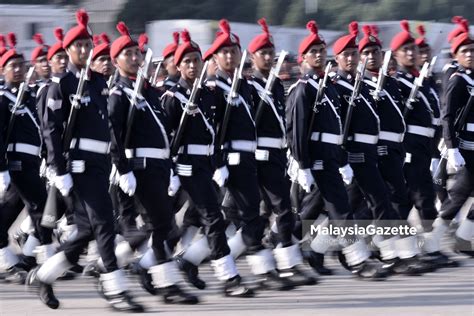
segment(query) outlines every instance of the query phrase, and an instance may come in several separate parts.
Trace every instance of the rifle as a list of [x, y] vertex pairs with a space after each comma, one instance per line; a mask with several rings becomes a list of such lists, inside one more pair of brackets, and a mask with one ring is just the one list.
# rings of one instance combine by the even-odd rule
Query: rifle
[[428, 72], [428, 77], [431, 77], [433, 74], [433, 70], [437, 60], [437, 56], [434, 56], [431, 60], [429, 65]]
[[24, 95], [27, 89], [32, 77], [34, 73], [34, 66], [31, 66], [28, 71], [25, 78], [25, 81], [20, 84], [18, 91], [17, 97], [14, 105], [11, 111], [11, 114], [7, 130], [5, 141], [5, 146], [8, 147], [8, 144], [12, 133], [16, 115], [15, 113], [22, 104], [24, 97]]
[[181, 116], [179, 125], [175, 135], [173, 141], [171, 148], [171, 157], [175, 156], [178, 152], [181, 141], [187, 122], [189, 116], [193, 114], [198, 107], [196, 100], [198, 96], [198, 92], [202, 89], [205, 77], [206, 77], [209, 61], [206, 61], [201, 71], [200, 77], [195, 79], [191, 93], [184, 110]]
[[150, 80], [150, 84], [154, 87], [156, 87], [156, 81], [158, 77], [160, 69], [161, 69], [163, 63], [163, 59], [161, 56], [158, 60], [158, 62], [153, 76]]
[[[442, 152], [441, 157], [436, 170], [433, 175], [433, 183], [438, 187], [442, 188], [446, 186], [447, 175], [447, 147], [444, 142], [441, 151]], [[458, 136], [462, 129], [465, 124], [474, 102], [474, 87], [469, 91], [470, 95], [466, 105], [462, 109], [460, 113], [456, 118], [454, 125], [456, 132]]]
[[137, 109], [141, 109], [145, 106], [139, 101], [143, 101], [142, 91], [144, 83], [146, 80], [149, 68], [151, 63], [152, 57], [152, 49], [148, 48], [145, 58], [144, 65], [138, 70], [137, 77], [132, 95], [130, 98], [130, 106], [127, 119], [127, 128], [124, 140], [124, 145], [125, 149], [129, 145], [131, 134], [135, 113]]
[[310, 124], [309, 122], [307, 137], [309, 142], [311, 138], [311, 135], [315, 119], [318, 112], [317, 108], [321, 103], [324, 97], [324, 94], [327, 87], [327, 81], [329, 77], [329, 72], [330, 72], [332, 68], [332, 64], [333, 63], [329, 62], [326, 67], [325, 70], [324, 77], [319, 80], [318, 84], [319, 86], [312, 110], [312, 114], [310, 120]]
[[280, 55], [276, 64], [270, 71], [270, 73], [266, 83], [264, 92], [262, 96], [260, 97], [260, 101], [257, 108], [257, 112], [255, 118], [255, 126], [258, 127], [260, 121], [263, 114], [263, 104], [264, 106], [266, 96], [271, 97], [272, 93], [273, 86], [276, 78], [277, 78], [280, 71], [281, 67], [288, 52], [281, 50]]
[[233, 106], [234, 99], [238, 98], [239, 94], [238, 93], [241, 81], [243, 78], [243, 70], [246, 58], [247, 58], [247, 50], [243, 51], [238, 71], [234, 71], [233, 79], [230, 91], [228, 95], [226, 107], [222, 124], [221, 124], [219, 141], [217, 145], [219, 149], [223, 146], [225, 139], [228, 123], [230, 118], [231, 110]]
[[374, 90], [372, 94], [375, 101], [379, 101], [382, 95], [383, 88], [385, 81], [386, 78], [388, 74], [388, 68], [391, 57], [391, 50], [389, 50], [385, 52], [384, 58], [382, 66], [379, 70], [377, 85], [376, 89]]
[[107, 85], [110, 90], [115, 82], [116, 82], [119, 75], [120, 74], [118, 69], [116, 69], [113, 75], [112, 74], [107, 82]]
[[342, 146], [345, 146], [348, 140], [349, 130], [352, 118], [352, 113], [355, 106], [355, 100], [359, 97], [362, 86], [363, 79], [367, 63], [367, 58], [364, 63], [359, 63], [357, 70], [354, 86], [348, 105], [345, 122], [343, 133], [343, 141]]
[[425, 62], [421, 70], [419, 75], [414, 81], [412, 89], [411, 89], [409, 97], [406, 103], [406, 105], [403, 114], [405, 120], [409, 113], [413, 108], [412, 103], [417, 101], [417, 96], [419, 88], [423, 86], [423, 83], [426, 78], [428, 74], [429, 67], [429, 63]]
[[[78, 113], [81, 107], [81, 100], [84, 94], [84, 90], [85, 82], [89, 80], [89, 75], [92, 58], [92, 51], [91, 51], [86, 63], [85, 67], [81, 69], [79, 80], [75, 95], [73, 97], [71, 103], [71, 108], [63, 136], [63, 154], [67, 160], [73, 134]], [[57, 198], [58, 191], [55, 185], [51, 183], [48, 193], [47, 199], [42, 217], [41, 226], [48, 228], [54, 228], [55, 224], [58, 219]]]

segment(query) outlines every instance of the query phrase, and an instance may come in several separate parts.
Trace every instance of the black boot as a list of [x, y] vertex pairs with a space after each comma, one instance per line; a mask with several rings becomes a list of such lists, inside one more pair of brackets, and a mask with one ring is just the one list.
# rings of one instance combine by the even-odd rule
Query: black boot
[[28, 272], [37, 266], [37, 263], [35, 257], [23, 255], [22, 254], [19, 258], [19, 262], [15, 265], [18, 267]]
[[126, 291], [123, 292], [115, 295], [104, 295], [105, 298], [113, 309], [118, 311], [135, 312], [144, 312], [144, 307], [140, 304], [134, 301], [133, 297]]
[[206, 284], [203, 280], [199, 278], [199, 274], [198, 267], [186, 260], [180, 256], [176, 256], [175, 260], [176, 260], [179, 269], [183, 272], [184, 272], [186, 280], [195, 287], [201, 290], [206, 288]]
[[393, 274], [401, 274], [411, 276], [419, 276], [423, 274], [431, 271], [431, 267], [425, 263], [421, 261], [416, 257], [402, 259], [398, 258], [395, 258], [385, 263], [382, 267], [387, 270], [388, 273]]
[[156, 295], [158, 294], [158, 290], [154, 287], [151, 275], [148, 272], [148, 270], [138, 266], [137, 270], [140, 281], [140, 283], [143, 289], [147, 292], [152, 295]]
[[82, 273], [83, 276], [91, 276], [95, 278], [99, 278], [102, 272], [99, 266], [97, 261], [96, 261], [89, 263], [85, 266], [84, 267]]
[[313, 251], [302, 251], [303, 257], [313, 269], [316, 272], [320, 275], [332, 275], [333, 271], [330, 269], [324, 266], [324, 254], [317, 253]]
[[471, 257], [474, 257], [474, 252], [471, 241], [468, 241], [463, 239], [456, 236], [455, 237], [455, 241], [454, 250], [456, 253], [460, 253]]
[[428, 253], [426, 254], [426, 258], [430, 259], [430, 262], [435, 265], [439, 268], [454, 267], [459, 267], [459, 262], [454, 260], [453, 260], [443, 253], [439, 251], [435, 251], [437, 252]]
[[163, 295], [164, 303], [169, 304], [197, 304], [199, 301], [197, 296], [187, 293], [181, 289], [178, 285], [175, 284], [164, 288], [160, 288], [160, 293]]
[[241, 284], [241, 279], [240, 275], [238, 275], [226, 281], [225, 280], [224, 289], [224, 295], [230, 297], [253, 297], [255, 294], [253, 290], [248, 288]]
[[377, 268], [373, 265], [367, 262], [362, 262], [362, 263], [355, 266], [351, 267], [351, 273], [361, 279], [368, 280], [378, 281], [382, 281], [386, 279], [388, 275], [387, 271], [384, 269], [379, 269]]
[[294, 285], [295, 287], [298, 286], [316, 285], [318, 283], [317, 278], [302, 271], [298, 266], [295, 266], [289, 269], [279, 270], [280, 274], [280, 277], [290, 280]]
[[256, 275], [258, 285], [257, 289], [271, 290], [286, 291], [291, 290], [295, 288], [295, 284], [289, 278], [281, 277], [277, 271], [273, 270], [264, 274]]
[[39, 269], [39, 267], [35, 267], [37, 268], [30, 270], [26, 278], [25, 284], [30, 292], [37, 293], [41, 301], [51, 309], [57, 309], [60, 304], [57, 298], [55, 297], [52, 285], [43, 282], [37, 278], [37, 272]]
[[4, 276], [4, 280], [7, 282], [17, 284], [21, 284], [19, 285], [25, 284], [25, 280], [28, 272], [21, 268], [16, 265], [15, 265], [7, 269], [7, 270]]

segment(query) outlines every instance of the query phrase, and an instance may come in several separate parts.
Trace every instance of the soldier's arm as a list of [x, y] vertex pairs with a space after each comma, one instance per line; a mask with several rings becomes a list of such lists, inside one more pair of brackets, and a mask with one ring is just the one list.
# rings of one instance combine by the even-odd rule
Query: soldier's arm
[[166, 91], [161, 98], [162, 107], [167, 118], [168, 125], [170, 132], [174, 132], [178, 129], [181, 117], [183, 112], [180, 101], [175, 97], [171, 91]]
[[6, 146], [5, 142], [6, 132], [8, 128], [9, 118], [10, 120], [10, 115], [7, 98], [0, 96], [0, 172], [6, 171], [8, 169], [7, 165], [6, 152]]
[[459, 98], [461, 94], [462, 89], [465, 89], [465, 86], [459, 76], [453, 75], [448, 82], [446, 92], [446, 105], [442, 112], [443, 137], [447, 148], [458, 148], [458, 142], [457, 138], [454, 124], [457, 116], [464, 105]]
[[293, 125], [293, 138], [292, 142], [293, 146], [293, 156], [298, 162], [301, 169], [306, 169], [311, 167], [311, 163], [309, 155], [308, 145], [308, 133], [310, 117], [312, 114], [311, 110], [314, 100], [314, 96], [309, 95], [307, 86], [301, 82], [293, 93], [296, 93], [295, 97], [290, 99], [294, 103], [293, 105], [289, 104], [288, 106], [293, 106], [294, 108], [292, 117]]

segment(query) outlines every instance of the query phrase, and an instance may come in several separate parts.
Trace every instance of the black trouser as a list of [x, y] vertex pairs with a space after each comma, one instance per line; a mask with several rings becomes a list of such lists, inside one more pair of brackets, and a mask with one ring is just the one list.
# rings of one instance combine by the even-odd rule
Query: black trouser
[[385, 183], [390, 196], [390, 199], [393, 207], [397, 213], [399, 219], [406, 220], [413, 206], [413, 205], [409, 198], [408, 191], [403, 171], [403, 166], [405, 155], [405, 153], [401, 144], [392, 146], [390, 145], [379, 144], [378, 149], [379, 156], [378, 161], [378, 165], [380, 173]]
[[[451, 198], [444, 201], [441, 208], [440, 213], [441, 218], [445, 220], [452, 220], [457, 214], [463, 205], [470, 196], [474, 196], [474, 151], [463, 150], [459, 149], [466, 163], [466, 166], [457, 172], [454, 178], [454, 183], [449, 192]], [[471, 207], [467, 217], [470, 220], [474, 220], [474, 213]]]
[[10, 186], [3, 197], [1, 201], [0, 208], [0, 249], [9, 246], [9, 238], [8, 231], [11, 226], [17, 218], [20, 213], [24, 207], [24, 204], [19, 195], [16, 189], [12, 186]]
[[210, 259], [215, 260], [227, 256], [230, 252], [225, 233], [225, 226], [224, 219], [219, 207], [218, 201], [218, 197], [216, 189], [212, 179], [214, 168], [210, 157], [205, 156], [181, 157], [178, 162], [192, 165], [192, 174], [189, 176], [179, 176], [183, 188], [188, 194], [193, 204], [193, 210], [197, 212], [200, 216], [200, 220], [205, 230], [211, 252]]
[[73, 180], [73, 186], [72, 195], [74, 215], [74, 221], [77, 226], [77, 236], [72, 240], [66, 241], [61, 247], [64, 252], [67, 259], [71, 264], [77, 263], [80, 255], [91, 240], [95, 239], [97, 244], [100, 255], [103, 261], [106, 272], [112, 272], [118, 269], [115, 253], [115, 233], [113, 224], [114, 220], [112, 203], [108, 192], [109, 176], [109, 170], [105, 155], [104, 155], [102, 164], [95, 164], [86, 162], [86, 170], [82, 173], [76, 173], [72, 174]]
[[279, 242], [281, 242], [283, 247], [291, 246], [292, 242], [291, 241], [294, 224], [294, 217], [291, 211], [290, 194], [289, 182], [285, 177], [286, 172], [285, 168], [286, 164], [286, 156], [282, 149], [269, 149], [269, 161], [257, 161], [259, 187], [262, 198], [266, 205], [276, 216], [276, 223], [278, 230]]
[[257, 251], [263, 249], [262, 241], [264, 230], [264, 223], [259, 213], [259, 206], [260, 200], [258, 184], [257, 165], [254, 153], [240, 152], [240, 163], [237, 165], [228, 165], [229, 173], [229, 178], [227, 184], [227, 188], [231, 194], [240, 212], [241, 218], [240, 217], [243, 240], [249, 251]]
[[377, 165], [378, 160], [377, 149], [376, 145], [367, 144], [356, 142], [350, 142], [348, 145], [348, 161], [354, 173], [354, 177], [359, 187], [365, 198], [374, 220], [390, 220], [398, 217], [390, 202], [390, 197], [383, 179]]
[[[316, 186], [311, 192], [307, 193], [303, 190], [299, 190], [300, 209], [300, 213], [298, 214], [293, 233], [295, 237], [301, 240], [304, 236], [303, 235], [303, 221], [308, 220], [315, 220], [320, 214], [325, 213], [324, 204], [324, 200], [321, 195], [320, 189]], [[295, 185], [299, 187], [299, 183]]]
[[32, 222], [35, 229], [34, 235], [40, 242], [43, 245], [52, 243], [52, 229], [41, 226], [42, 217], [47, 197], [47, 192], [44, 183], [39, 174], [40, 163], [40, 159], [31, 155], [15, 153], [8, 153], [11, 179], [12, 184], [17, 191], [21, 199], [25, 205]]
[[407, 153], [407, 158], [404, 165], [404, 173], [409, 192], [409, 195], [412, 202], [419, 211], [421, 219], [426, 221], [423, 226], [429, 231], [431, 228], [431, 224], [427, 221], [433, 221], [437, 216], [437, 211], [434, 204], [435, 198], [435, 194], [432, 176], [430, 170], [431, 156], [431, 142], [430, 138], [422, 136], [410, 134], [406, 134], [404, 145]]

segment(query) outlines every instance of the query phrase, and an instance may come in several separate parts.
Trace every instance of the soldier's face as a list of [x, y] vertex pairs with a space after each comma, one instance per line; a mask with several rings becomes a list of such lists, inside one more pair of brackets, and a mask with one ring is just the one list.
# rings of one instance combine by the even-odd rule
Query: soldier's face
[[326, 46], [323, 44], [319, 44], [315, 45], [312, 45], [308, 50], [303, 56], [303, 61], [306, 65], [308, 67], [320, 70], [323, 70], [325, 66], [326, 62], [327, 52]]
[[3, 68], [3, 75], [6, 83], [18, 84], [20, 83], [24, 80], [25, 72], [25, 62], [23, 58], [11, 58]]
[[275, 57], [275, 50], [272, 46], [267, 48], [263, 48], [257, 51], [253, 54], [251, 56], [252, 62], [255, 68], [258, 70], [265, 72], [269, 72], [271, 69], [273, 65], [273, 61]]
[[431, 60], [431, 48], [428, 46], [423, 47], [419, 48], [418, 61], [418, 66], [422, 67], [425, 62], [428, 62], [428, 64]]
[[115, 65], [119, 70], [122, 76], [130, 77], [132, 76], [136, 76], [138, 72], [140, 66], [143, 60], [143, 56], [138, 46], [132, 46], [122, 50], [115, 60]]
[[88, 58], [92, 49], [92, 41], [89, 39], [78, 39], [73, 42], [70, 46], [66, 48], [66, 51], [69, 56], [70, 61], [77, 67], [85, 67], [87, 63]]
[[202, 67], [202, 58], [200, 52], [193, 52], [185, 54], [185, 55], [180, 62], [178, 69], [180, 73], [182, 78], [186, 80], [193, 81], [200, 75]]
[[100, 56], [94, 60], [92, 66], [91, 66], [94, 71], [98, 72], [107, 77], [111, 76], [114, 70], [110, 55], [103, 55], [101, 56]]
[[456, 59], [461, 66], [468, 69], [474, 70], [474, 43], [466, 45], [464, 45], [460, 47], [457, 51], [455, 55]]
[[379, 46], [367, 46], [369, 47], [364, 48], [361, 53], [361, 58], [362, 62], [366, 62], [364, 61], [367, 60], [367, 64], [366, 68], [370, 71], [378, 71], [382, 64], [382, 52]]
[[56, 74], [60, 74], [65, 72], [68, 64], [68, 56], [66, 52], [65, 51], [61, 51], [52, 56], [52, 57], [49, 63], [51, 68], [52, 73]]
[[346, 72], [354, 74], [356, 70], [359, 62], [359, 53], [357, 48], [348, 48], [341, 52], [340, 54], [336, 55], [336, 61], [338, 65], [338, 68]]
[[394, 52], [394, 56], [399, 66], [400, 65], [401, 66], [410, 68], [416, 66], [418, 51], [417, 47], [415, 43], [408, 43], [402, 46]]
[[240, 48], [236, 45], [232, 45], [234, 46], [229, 46], [220, 48], [214, 56], [215, 59], [220, 69], [229, 73], [232, 73], [235, 69], [239, 65], [241, 56]]
[[164, 62], [165, 68], [169, 76], [174, 76], [178, 75], [178, 70], [174, 62], [174, 56], [169, 56], [171, 57], [166, 58]]
[[46, 78], [46, 79], [50, 77], [50, 74], [51, 70], [48, 63], [47, 56], [45, 55], [36, 59], [35, 66], [35, 71], [40, 78]]

